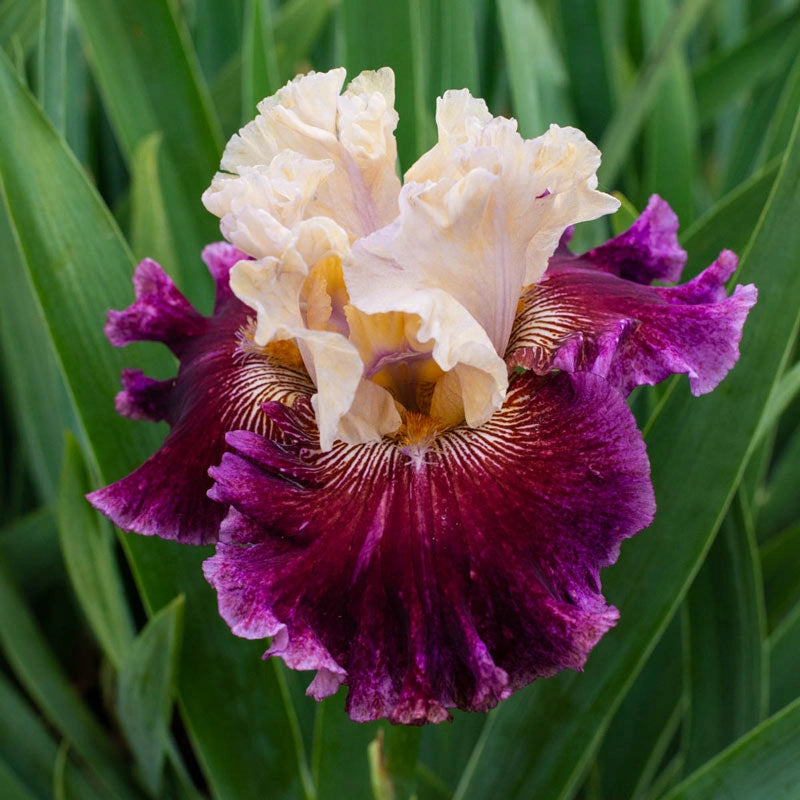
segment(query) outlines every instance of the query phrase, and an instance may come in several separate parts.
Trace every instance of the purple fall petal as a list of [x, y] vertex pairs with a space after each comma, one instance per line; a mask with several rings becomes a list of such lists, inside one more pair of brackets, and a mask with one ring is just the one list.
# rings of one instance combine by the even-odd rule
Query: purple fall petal
[[388, 440], [356, 447], [338, 443], [330, 452], [320, 453], [311, 409], [302, 397], [291, 410], [273, 403], [266, 406], [275, 423], [272, 440], [244, 431], [227, 435], [232, 450], [212, 472], [216, 483], [210, 495], [233, 508], [223, 525], [216, 555], [205, 563], [206, 577], [218, 591], [220, 611], [235, 633], [250, 638], [275, 637], [267, 655], [279, 655], [291, 666], [319, 669], [309, 693], [320, 698], [344, 682], [350, 686], [346, 709], [356, 721], [387, 717], [394, 722], [417, 724], [445, 720], [451, 707], [484, 711], [534, 678], [553, 674], [566, 667], [581, 669], [590, 650], [617, 618], [600, 593], [599, 569], [616, 559], [620, 542], [651, 522], [654, 506], [644, 445], [622, 397], [595, 375], [559, 375], [541, 379], [529, 373], [514, 379], [504, 408], [480, 429], [460, 427], [441, 434], [430, 444], [400, 444]]
[[551, 370], [590, 371], [605, 377], [625, 394], [640, 384], [654, 384], [675, 373], [686, 373], [695, 396], [712, 390], [738, 360], [742, 326], [758, 295], [752, 285], [737, 287], [729, 298], [723, 285], [736, 269], [737, 258], [731, 251], [723, 251], [714, 263], [689, 283], [673, 287], [648, 287], [596, 269], [581, 257], [553, 258], [543, 281], [526, 288], [506, 356], [509, 366], [523, 366], [543, 375]]
[[628, 230], [582, 256], [581, 260], [607, 272], [628, 280], [647, 285], [655, 280], [674, 282], [679, 280], [687, 258], [686, 252], [679, 245], [677, 235], [679, 224], [677, 216], [663, 199], [654, 194], [650, 198], [647, 207]]
[[268, 434], [270, 422], [260, 409], [264, 401], [292, 397], [293, 393], [313, 391], [306, 376], [279, 365], [260, 353], [240, 351], [237, 333], [247, 321], [248, 309], [227, 290], [227, 271], [244, 256], [232, 246], [209, 246], [203, 253], [218, 284], [215, 314], [208, 319], [194, 309], [154, 261], [141, 262], [135, 277], [137, 300], [128, 310], [109, 313], [109, 336], [114, 344], [150, 338], [165, 342], [181, 359], [178, 377], [170, 381], [155, 381], [134, 370], [122, 371], [123, 391], [115, 398], [118, 412], [136, 419], [167, 420], [172, 427], [161, 448], [147, 461], [127, 477], [88, 496], [89, 501], [122, 529], [193, 544], [214, 543], [226, 510], [205, 495], [212, 483], [207, 467], [218, 462], [225, 448], [224, 434], [231, 429], [246, 429]]

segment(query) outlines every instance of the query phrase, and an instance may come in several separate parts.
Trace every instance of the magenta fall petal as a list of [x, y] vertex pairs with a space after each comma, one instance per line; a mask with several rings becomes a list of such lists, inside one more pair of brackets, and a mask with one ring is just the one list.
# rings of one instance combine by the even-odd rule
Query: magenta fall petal
[[217, 462], [225, 449], [224, 433], [241, 428], [267, 433], [268, 421], [259, 411], [263, 401], [291, 397], [294, 392], [310, 390], [306, 376], [275, 364], [262, 357], [241, 352], [236, 334], [246, 322], [249, 310], [229, 292], [227, 274], [234, 264], [246, 256], [227, 243], [207, 246], [203, 254], [217, 285], [214, 315], [208, 319], [193, 308], [157, 263], [146, 259], [137, 267], [134, 278], [137, 299], [127, 310], [110, 312], [106, 329], [109, 340], [118, 345], [142, 339], [164, 342], [181, 359], [177, 378], [169, 381], [155, 381], [134, 370], [122, 371], [123, 391], [116, 396], [116, 411], [134, 419], [167, 420], [172, 427], [161, 448], [129, 476], [88, 496], [91, 503], [122, 529], [192, 544], [214, 543], [226, 509], [205, 496], [212, 483], [207, 473], [209, 466]]
[[689, 283], [672, 287], [646, 286], [611, 274], [591, 261], [589, 254], [580, 257], [560, 255], [552, 259], [543, 280], [525, 289], [506, 356], [508, 363], [544, 374], [552, 370], [590, 371], [603, 376], [627, 395], [636, 385], [658, 383], [673, 374], [687, 374], [694, 395], [710, 392], [737, 362], [743, 325], [758, 296], [754, 286], [737, 286], [731, 296], [727, 296], [724, 283], [734, 273], [738, 260], [731, 251], [723, 251], [715, 262]]
[[504, 407], [480, 429], [458, 428], [442, 434], [423, 454], [389, 441], [318, 451], [313, 417], [303, 401], [290, 411], [274, 403], [266, 409], [282, 433], [273, 440], [249, 433], [228, 434], [231, 450], [211, 473], [216, 480], [211, 496], [235, 509], [225, 523], [216, 555], [206, 563], [206, 576], [219, 593], [220, 611], [235, 633], [250, 638], [276, 637], [268, 654], [282, 656], [290, 666], [323, 670], [310, 691], [319, 697], [345, 681], [350, 687], [347, 710], [356, 721], [384, 717], [403, 723], [441, 722], [450, 707], [484, 711], [535, 678], [582, 666], [590, 649], [617, 618], [600, 593], [599, 568], [615, 561], [621, 541], [650, 523], [655, 508], [644, 445], [623, 399], [603, 380], [591, 375], [555, 375], [543, 380], [529, 373], [515, 379]]

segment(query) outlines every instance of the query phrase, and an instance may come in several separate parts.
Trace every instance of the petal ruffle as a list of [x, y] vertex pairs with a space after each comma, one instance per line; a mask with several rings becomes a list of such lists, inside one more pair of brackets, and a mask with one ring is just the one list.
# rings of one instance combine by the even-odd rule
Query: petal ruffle
[[747, 314], [757, 299], [755, 286], [737, 286], [729, 298], [724, 286], [735, 270], [738, 261], [734, 253], [724, 250], [713, 264], [689, 283], [673, 287], [646, 287], [601, 270], [583, 258], [554, 258], [542, 282], [526, 288], [506, 356], [510, 367], [521, 366], [543, 375], [551, 370], [587, 371], [602, 375], [625, 394], [638, 385], [658, 383], [672, 374], [687, 374], [693, 394], [700, 395], [713, 389], [738, 360], [740, 339]]
[[399, 215], [393, 223], [356, 242], [342, 264], [352, 306], [367, 314], [403, 313], [421, 318], [418, 341], [407, 343], [413, 351], [426, 344], [435, 362], [445, 373], [459, 368], [460, 375], [449, 378], [448, 397], [460, 396], [461, 416], [472, 426], [482, 425], [501, 404], [508, 386], [501, 357], [510, 336], [521, 288], [540, 277], [566, 226], [575, 222], [594, 218], [617, 208], [617, 201], [595, 190], [599, 151], [576, 129], [553, 127], [537, 139], [523, 140], [513, 120], [491, 117], [482, 101], [472, 98], [467, 91], [446, 93], [437, 106], [439, 143], [409, 170], [399, 198]]
[[317, 697], [332, 693], [341, 682], [350, 685], [347, 708], [356, 721], [388, 716], [394, 722], [417, 724], [445, 720], [449, 708], [485, 710], [533, 679], [568, 667], [580, 669], [593, 645], [617, 618], [600, 593], [599, 568], [615, 561], [620, 542], [651, 522], [654, 506], [644, 445], [622, 398], [602, 380], [590, 375], [556, 375], [543, 380], [529, 373], [514, 378], [504, 407], [479, 430], [462, 426], [430, 439], [410, 431], [409, 437], [357, 446], [338, 444], [328, 453], [319, 452], [313, 416], [301, 398], [292, 410], [273, 402], [266, 407], [275, 426], [276, 440], [244, 432], [229, 433], [230, 452], [212, 472], [216, 482], [210, 496], [233, 508], [223, 524], [216, 555], [205, 563], [206, 576], [218, 592], [221, 613], [236, 634], [249, 638], [275, 637], [267, 654], [281, 656], [290, 665], [319, 670], [308, 692]]
[[237, 334], [247, 322], [248, 309], [229, 292], [226, 273], [244, 255], [228, 244], [208, 246], [203, 255], [217, 283], [217, 301], [214, 315], [207, 319], [193, 308], [156, 263], [148, 260], [139, 265], [134, 279], [138, 300], [126, 311], [109, 313], [112, 343], [156, 338], [155, 333], [181, 357], [178, 377], [170, 381], [155, 381], [134, 370], [123, 371], [123, 390], [116, 398], [117, 411], [135, 419], [168, 420], [172, 429], [161, 447], [149, 460], [125, 478], [88, 496], [90, 502], [123, 529], [193, 544], [207, 544], [215, 541], [225, 510], [205, 496], [212, 483], [207, 468], [219, 460], [225, 447], [224, 433], [238, 428], [268, 433], [271, 425], [260, 409], [264, 401], [280, 399], [289, 400], [297, 393], [307, 393], [312, 388], [305, 373], [284, 366], [260, 351], [243, 349]]
[[647, 285], [656, 280], [675, 283], [679, 280], [688, 256], [678, 242], [677, 233], [679, 225], [678, 217], [664, 200], [654, 194], [650, 198], [647, 206], [629, 229], [600, 246], [584, 254], [581, 259], [605, 271], [631, 281]]
[[394, 107], [394, 75], [389, 68], [362, 73], [351, 82], [343, 94], [339, 95], [345, 78], [345, 70], [341, 68], [324, 73], [310, 73], [292, 80], [275, 94], [258, 104], [259, 115], [232, 137], [224, 152], [220, 171], [203, 197], [205, 205], [216, 215], [237, 217], [245, 211], [260, 208], [245, 199], [252, 194], [252, 177], [286, 151], [318, 164], [328, 174], [315, 188], [305, 208], [306, 217], [319, 216], [332, 218], [353, 236], [364, 236], [388, 223], [396, 214], [400, 183], [395, 171], [396, 143], [393, 134], [398, 118]]

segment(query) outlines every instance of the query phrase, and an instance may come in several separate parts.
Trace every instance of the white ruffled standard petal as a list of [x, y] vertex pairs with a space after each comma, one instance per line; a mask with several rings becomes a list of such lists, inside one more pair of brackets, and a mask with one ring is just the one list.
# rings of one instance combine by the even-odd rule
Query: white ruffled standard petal
[[352, 305], [367, 314], [398, 312], [420, 316], [419, 342], [431, 344], [433, 361], [448, 375], [437, 386], [431, 412], [451, 419], [460, 412], [470, 426], [481, 425], [502, 403], [507, 386], [507, 372], [501, 357], [510, 335], [522, 286], [539, 279], [566, 226], [616, 210], [617, 201], [595, 190], [599, 153], [580, 131], [552, 127], [542, 138], [523, 141], [513, 120], [490, 117], [484, 103], [463, 92], [448, 92], [438, 105], [439, 143], [410, 169], [399, 198], [400, 216], [390, 225], [356, 242], [342, 265]]
[[395, 215], [400, 183], [395, 171], [396, 145], [393, 134], [398, 119], [394, 106], [394, 77], [390, 69], [361, 73], [340, 96], [346, 70], [339, 68], [326, 73], [312, 73], [295, 79], [258, 105], [259, 116], [232, 137], [222, 158], [221, 170], [202, 199], [211, 212], [221, 217], [239, 214], [232, 201], [237, 191], [220, 192], [219, 187], [229, 181], [235, 184], [255, 171], [260, 171], [281, 154], [289, 152], [324, 165], [325, 178], [315, 185], [312, 198], [305, 208], [306, 216], [326, 216], [336, 221], [353, 237], [363, 236], [388, 223]]

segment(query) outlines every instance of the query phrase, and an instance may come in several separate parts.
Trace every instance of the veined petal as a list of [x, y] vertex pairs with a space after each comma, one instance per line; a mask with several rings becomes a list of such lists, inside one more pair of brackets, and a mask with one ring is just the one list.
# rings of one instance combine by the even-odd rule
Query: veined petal
[[[155, 262], [140, 263], [134, 278], [138, 299], [127, 311], [109, 313], [112, 342], [119, 343], [152, 337], [155, 330], [182, 360], [177, 377], [170, 381], [154, 381], [134, 370], [123, 371], [123, 390], [117, 397], [116, 410], [135, 419], [167, 420], [172, 428], [160, 450], [129, 476], [88, 496], [92, 504], [123, 529], [193, 544], [214, 543], [225, 510], [205, 496], [212, 483], [206, 471], [222, 457], [225, 432], [238, 428], [269, 434], [271, 424], [260, 408], [268, 400], [291, 401], [296, 394], [314, 391], [301, 365], [294, 369], [266, 353], [241, 348], [237, 333], [246, 325], [248, 309], [228, 291], [227, 272], [245, 255], [228, 244], [208, 246], [203, 254], [218, 285], [215, 313], [209, 319], [193, 309]], [[179, 319], [189, 320], [185, 325], [177, 325]]]
[[[305, 207], [306, 216], [325, 216], [334, 220], [353, 236], [363, 236], [384, 225], [396, 215], [396, 205], [400, 184], [395, 171], [396, 145], [393, 134], [398, 119], [394, 107], [394, 75], [389, 69], [363, 73], [351, 82], [344, 94], [340, 95], [346, 72], [340, 68], [326, 73], [310, 73], [292, 80], [274, 95], [259, 103], [259, 116], [231, 138], [222, 157], [221, 170], [203, 198], [209, 210], [222, 217], [239, 215], [231, 199], [239, 192], [247, 191], [240, 181], [250, 172], [262, 169], [287, 151], [323, 165], [327, 176], [314, 189]], [[227, 221], [226, 230], [235, 229], [239, 223]], [[251, 254], [258, 257], [266, 253], [256, 252]]]
[[647, 287], [602, 271], [582, 257], [553, 259], [544, 280], [526, 289], [506, 356], [510, 366], [523, 366], [543, 375], [552, 369], [596, 372], [626, 393], [639, 384], [655, 384], [672, 374], [686, 373], [695, 396], [712, 390], [739, 359], [738, 346], [747, 314], [757, 298], [755, 286], [738, 286], [728, 298], [724, 282], [733, 274], [738, 260], [732, 252], [724, 250], [713, 264], [689, 283], [673, 287]]
[[479, 430], [462, 426], [430, 438], [410, 430], [408, 437], [355, 446], [338, 443], [327, 453], [319, 451], [313, 416], [301, 397], [292, 410], [274, 402], [265, 407], [276, 427], [274, 440], [242, 431], [227, 436], [232, 450], [212, 472], [216, 483], [210, 495], [233, 508], [223, 527], [216, 555], [205, 564], [206, 576], [218, 592], [221, 613], [236, 634], [250, 638], [277, 636], [267, 653], [321, 672], [308, 691], [320, 698], [344, 682], [350, 686], [346, 709], [356, 721], [388, 716], [393, 722], [418, 723], [446, 720], [450, 707], [484, 711], [529, 681], [567, 667], [580, 669], [592, 647], [617, 618], [600, 593], [599, 568], [615, 561], [620, 541], [651, 522], [654, 506], [644, 445], [622, 397], [597, 376], [560, 374], [540, 380], [529, 373], [515, 378], [503, 408]]
[[[370, 388], [363, 379], [364, 366], [357, 348], [337, 329], [318, 329], [315, 323], [323, 300], [315, 296], [317, 291], [314, 283], [308, 284], [309, 272], [303, 259], [285, 256], [282, 260], [268, 258], [237, 264], [231, 273], [231, 285], [235, 293], [259, 313], [254, 338], [258, 345], [265, 346], [271, 342], [285, 340], [295, 342], [317, 391], [312, 401], [316, 411], [322, 447], [328, 450], [336, 437], [352, 443], [376, 439], [399, 428], [400, 418], [389, 393], [377, 386]], [[327, 286], [319, 292], [331, 304]], [[318, 268], [325, 270], [327, 263], [320, 263]]]

